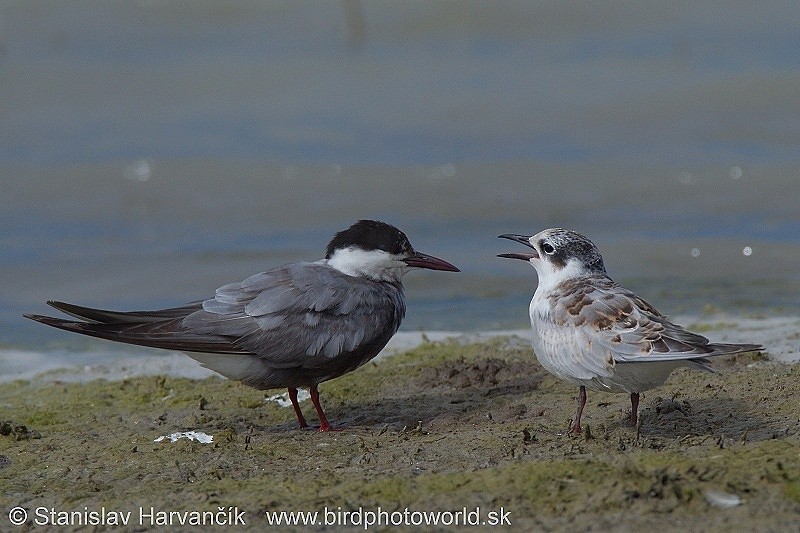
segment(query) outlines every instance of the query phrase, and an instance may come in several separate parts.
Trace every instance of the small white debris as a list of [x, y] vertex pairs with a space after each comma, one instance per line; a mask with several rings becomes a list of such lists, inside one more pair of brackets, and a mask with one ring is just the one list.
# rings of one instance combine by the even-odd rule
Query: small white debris
[[182, 438], [186, 438], [190, 440], [195, 440], [201, 443], [206, 444], [213, 442], [213, 436], [207, 434], [199, 431], [191, 431], [187, 432], [178, 432], [156, 438], [153, 442], [160, 442], [167, 438], [171, 442], [175, 442]]
[[[287, 391], [285, 393], [274, 395], [266, 398], [265, 401], [268, 402], [275, 402], [281, 407], [288, 407], [292, 405]], [[304, 389], [298, 390], [297, 398], [298, 402], [306, 400], [310, 398], [310, 393]]]
[[704, 495], [708, 503], [713, 506], [721, 508], [731, 508], [740, 505], [742, 502], [741, 498], [737, 495], [720, 491], [715, 491], [711, 490], [705, 492]]
[[149, 180], [152, 175], [152, 168], [150, 162], [145, 159], [141, 159], [123, 167], [123, 174], [125, 178], [141, 182], [145, 182]]

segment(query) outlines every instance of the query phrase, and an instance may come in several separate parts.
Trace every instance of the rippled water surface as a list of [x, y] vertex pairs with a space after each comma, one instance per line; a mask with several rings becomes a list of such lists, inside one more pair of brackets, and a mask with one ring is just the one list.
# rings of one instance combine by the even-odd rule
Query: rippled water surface
[[217, 286], [285, 262], [320, 258], [331, 235], [359, 218], [381, 218], [402, 227], [418, 249], [448, 259], [462, 268], [462, 275], [417, 271], [406, 276], [409, 312], [403, 329], [466, 330], [523, 327], [536, 276], [527, 265], [494, 257], [516, 245], [496, 238], [501, 232], [533, 233], [549, 226], [567, 226], [587, 234], [602, 248], [610, 274], [668, 313], [797, 314], [800, 310], [800, 61], [799, 12], [791, 1], [729, 7], [710, 2], [670, 5], [483, 2], [398, 3], [86, 2], [5, 2], [0, 7], [0, 344], [10, 347], [83, 349], [92, 343], [21, 319], [22, 312], [44, 312], [46, 298], [120, 308], [157, 307], [208, 297]]

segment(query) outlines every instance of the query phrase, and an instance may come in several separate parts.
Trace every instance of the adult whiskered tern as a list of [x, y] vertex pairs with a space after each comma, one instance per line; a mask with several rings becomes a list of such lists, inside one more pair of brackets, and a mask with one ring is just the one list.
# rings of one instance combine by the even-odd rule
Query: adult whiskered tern
[[119, 342], [182, 351], [209, 369], [258, 389], [287, 388], [301, 429], [308, 426], [297, 401], [297, 388], [308, 388], [320, 421], [320, 431], [329, 431], [331, 427], [319, 402], [318, 385], [356, 369], [376, 356], [399, 328], [405, 312], [402, 278], [412, 267], [457, 272], [458, 268], [443, 260], [415, 251], [404, 233], [390, 224], [371, 220], [361, 220], [334, 236], [327, 247], [325, 260], [288, 264], [218, 288], [213, 298], [179, 307], [153, 311], [122, 312], [93, 309], [60, 302], [47, 302], [53, 307], [80, 320], [76, 321], [34, 315], [25, 317], [65, 330]]
[[762, 350], [759, 344], [716, 344], [671, 322], [651, 305], [616, 283], [607, 275], [601, 254], [591, 241], [579, 233], [554, 227], [532, 236], [505, 234], [498, 237], [517, 241], [533, 249], [528, 253], [505, 253], [498, 256], [528, 261], [536, 270], [539, 282], [529, 307], [533, 338], [532, 345], [536, 357], [544, 368], [561, 379], [579, 387], [577, 411], [570, 430], [574, 433], [581, 433], [581, 416], [586, 400], [586, 388], [603, 391], [629, 393], [632, 407], [630, 424], [636, 426], [640, 393], [663, 384], [675, 368], [684, 367], [710, 371], [706, 357]]

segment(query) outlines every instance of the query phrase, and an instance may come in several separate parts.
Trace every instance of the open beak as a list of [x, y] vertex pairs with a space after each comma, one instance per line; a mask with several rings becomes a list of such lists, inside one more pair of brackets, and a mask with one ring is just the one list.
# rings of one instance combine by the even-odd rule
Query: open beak
[[535, 258], [537, 259], [540, 257], [530, 242], [530, 236], [527, 236], [515, 234], [504, 234], [497, 237], [499, 238], [503, 238], [515, 241], [525, 245], [534, 250], [529, 253], [508, 253], [498, 254], [498, 257], [517, 259], [528, 261]]
[[416, 252], [411, 256], [403, 260], [408, 266], [413, 267], [435, 270], [457, 272], [461, 272], [458, 268], [451, 264], [441, 259], [422, 253]]

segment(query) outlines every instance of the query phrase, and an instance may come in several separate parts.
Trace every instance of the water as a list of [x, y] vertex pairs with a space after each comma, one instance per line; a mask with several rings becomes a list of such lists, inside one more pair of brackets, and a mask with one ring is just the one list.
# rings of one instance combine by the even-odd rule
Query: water
[[523, 263], [494, 258], [516, 246], [495, 236], [564, 225], [587, 234], [602, 248], [610, 274], [670, 314], [792, 315], [800, 313], [800, 97], [800, 14], [793, 2], [770, 2], [732, 8], [711, 2], [676, 5], [472, 2], [423, 4], [335, 2], [117, 3], [87, 2], [4, 2], [0, 9], [0, 345], [10, 349], [88, 351], [107, 345], [56, 331], [20, 318], [23, 312], [47, 313], [47, 298], [124, 309], [167, 306], [209, 296], [215, 287], [287, 261], [318, 259], [332, 234], [358, 218], [379, 217], [403, 228], [417, 248], [461, 266], [462, 275], [415, 271], [405, 278], [410, 309], [403, 330], [487, 330], [525, 327], [527, 302], [535, 287], [535, 273]]

